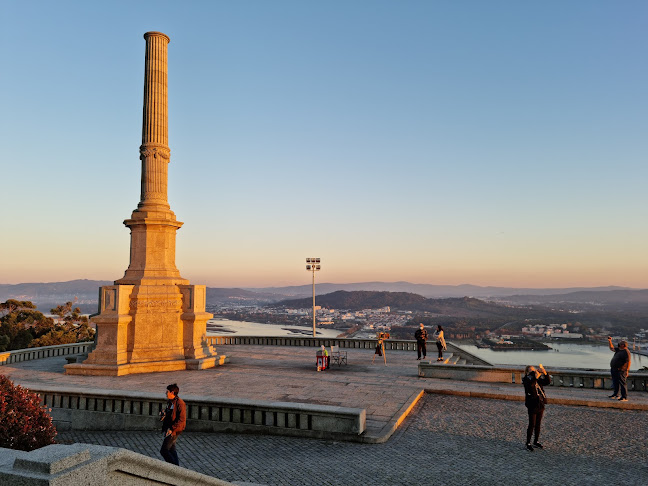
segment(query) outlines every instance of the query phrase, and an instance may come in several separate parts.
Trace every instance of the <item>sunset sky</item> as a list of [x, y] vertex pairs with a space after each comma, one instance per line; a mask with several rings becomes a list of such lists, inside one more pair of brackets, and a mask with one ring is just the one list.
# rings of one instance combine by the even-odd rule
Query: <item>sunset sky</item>
[[543, 287], [616, 285], [648, 289], [648, 2], [359, 0], [296, 1], [0, 1], [0, 147], [2, 236], [0, 240], [0, 283], [65, 281], [79, 278], [113, 280], [122, 277], [129, 259], [129, 231], [123, 224], [139, 202], [145, 31], [162, 31], [172, 39], [169, 48], [169, 204], [184, 226], [177, 233], [177, 267], [193, 283], [221, 287], [253, 287], [310, 284], [304, 258], [322, 257], [318, 282], [408, 281], [416, 283]]

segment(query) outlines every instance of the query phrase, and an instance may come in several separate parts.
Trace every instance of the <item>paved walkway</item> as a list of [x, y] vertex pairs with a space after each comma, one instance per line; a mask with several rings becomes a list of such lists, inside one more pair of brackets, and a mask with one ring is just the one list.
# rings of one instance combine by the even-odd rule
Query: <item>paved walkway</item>
[[[178, 447], [181, 463], [185, 467], [228, 481], [275, 485], [343, 485], [347, 486], [392, 485], [551, 485], [598, 486], [602, 485], [645, 486], [648, 482], [645, 412], [551, 405], [547, 408], [542, 439], [546, 449], [529, 452], [524, 449], [526, 418], [525, 406], [517, 402], [448, 396], [432, 394], [424, 397], [392, 438], [384, 444], [362, 444], [268, 436], [186, 433], [179, 440]], [[158, 459], [161, 437], [156, 433], [128, 432], [65, 432], [58, 438], [63, 441], [83, 442], [127, 448]]]
[[[230, 355], [231, 363], [211, 370], [156, 373], [118, 377], [88, 377], [63, 375], [64, 358], [52, 358], [1, 366], [0, 372], [23, 386], [56, 385], [67, 388], [84, 387], [164, 393], [167, 383], [179, 383], [182, 396], [207, 396], [312, 403], [367, 409], [367, 435], [377, 438], [386, 437], [405, 411], [419, 396], [422, 388], [429, 392], [386, 444], [358, 444], [278, 437], [188, 433], [183, 435], [181, 449], [187, 467], [227, 480], [267, 484], [395, 484], [599, 484], [648, 484], [646, 448], [648, 427], [645, 411], [631, 410], [632, 406], [648, 410], [648, 393], [633, 392], [627, 405], [606, 399], [610, 391], [551, 387], [547, 389], [549, 399], [618, 407], [614, 409], [549, 405], [545, 423], [547, 450], [530, 453], [523, 449], [526, 411], [520, 400], [524, 394], [520, 385], [494, 384], [418, 378], [415, 352], [388, 351], [386, 367], [378, 356], [372, 365], [373, 351], [349, 349], [349, 365], [317, 373], [314, 368], [314, 348], [267, 346], [219, 346], [219, 352]], [[59, 439], [120, 446], [158, 458], [159, 438], [154, 432], [66, 432]], [[503, 398], [499, 401], [468, 397], [472, 395]]]

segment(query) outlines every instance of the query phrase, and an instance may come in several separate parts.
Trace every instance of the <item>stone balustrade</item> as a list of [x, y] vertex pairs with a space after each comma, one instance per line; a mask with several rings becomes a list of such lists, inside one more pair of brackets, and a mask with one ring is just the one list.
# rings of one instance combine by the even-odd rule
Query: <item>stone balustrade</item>
[[[257, 400], [182, 396], [187, 406], [187, 430], [206, 432], [254, 432], [268, 434], [334, 439], [352, 439], [363, 433], [366, 427], [366, 410], [360, 409], [313, 404], [263, 401]], [[30, 387], [31, 391], [38, 393], [44, 406], [49, 407], [58, 430], [156, 430], [161, 428], [159, 415], [166, 405], [166, 400], [157, 394], [126, 391], [112, 392], [90, 389], [63, 389], [51, 387]]]
[[[455, 365], [421, 362], [418, 367], [420, 377], [450, 379], [464, 381], [472, 381], [498, 383], [521, 383], [524, 372], [524, 367], [510, 366]], [[598, 389], [610, 389], [612, 385], [610, 374], [608, 370], [591, 370], [567, 368], [563, 369], [552, 368], [547, 370], [551, 377], [550, 386]], [[627, 380], [628, 390], [641, 391], [648, 391], [648, 372], [631, 372]]]
[[29, 452], [0, 448], [0, 484], [8, 486], [28, 486], [113, 485], [141, 485], [208, 486], [234, 486], [234, 484], [145, 456], [125, 449], [87, 444], [74, 444], [70, 445], [54, 444]]
[[[330, 338], [291, 336], [272, 337], [264, 336], [234, 336], [207, 336], [207, 342], [211, 345], [217, 346], [226, 345], [253, 345], [286, 346], [318, 347], [322, 345], [329, 347], [333, 345], [348, 349], [375, 349], [378, 339]], [[383, 341], [386, 350], [411, 351], [416, 351], [416, 340], [397, 340], [389, 339]], [[488, 362], [452, 344], [447, 342], [448, 351], [463, 358], [469, 363], [489, 366]], [[429, 341], [428, 346], [435, 344]]]
[[6, 365], [19, 362], [52, 357], [78, 354], [87, 353], [94, 344], [92, 341], [86, 342], [66, 344], [25, 349], [9, 351], [4, 352], [0, 352], [0, 365]]

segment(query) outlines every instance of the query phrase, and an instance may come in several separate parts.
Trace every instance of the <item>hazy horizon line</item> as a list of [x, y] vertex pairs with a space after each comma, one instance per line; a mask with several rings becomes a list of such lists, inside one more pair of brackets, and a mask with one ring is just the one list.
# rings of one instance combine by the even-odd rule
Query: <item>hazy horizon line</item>
[[[325, 285], [349, 285], [372, 284], [405, 284], [421, 286], [452, 287], [464, 287], [497, 288], [504, 289], [508, 288], [541, 290], [552, 289], [563, 289], [584, 288], [588, 289], [615, 288], [626, 290], [647, 290], [648, 287], [634, 287], [623, 285], [614, 284], [604, 285], [584, 285], [550, 286], [506, 285], [486, 285], [466, 283], [458, 284], [423, 283], [404, 280], [391, 281], [373, 280], [368, 281], [340, 282], [316, 282], [316, 286]], [[267, 289], [311, 286], [311, 283], [298, 283], [300, 284], [268, 285], [238, 285], [230, 286], [203, 284], [197, 284], [212, 288], [247, 289]], [[1, 285], [57, 284], [79, 281], [114, 282], [114, 279], [107, 279], [75, 278], [77, 279], [53, 281], [39, 281], [11, 283], [0, 283]]]

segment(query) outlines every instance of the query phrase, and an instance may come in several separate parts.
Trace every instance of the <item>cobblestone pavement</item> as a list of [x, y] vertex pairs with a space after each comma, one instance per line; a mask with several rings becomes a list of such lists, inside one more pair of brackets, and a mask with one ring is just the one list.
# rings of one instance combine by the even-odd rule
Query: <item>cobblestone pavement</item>
[[[267, 436], [194, 433], [183, 434], [178, 444], [180, 459], [183, 466], [227, 481], [271, 485], [457, 485], [599, 485], [645, 486], [648, 482], [648, 422], [643, 411], [549, 405], [545, 414], [541, 440], [547, 448], [530, 452], [524, 449], [527, 415], [523, 403], [517, 402], [426, 394], [392, 438], [385, 444], [361, 444]], [[160, 435], [148, 432], [74, 432], [60, 433], [60, 442], [82, 442], [126, 448], [159, 459]]]

